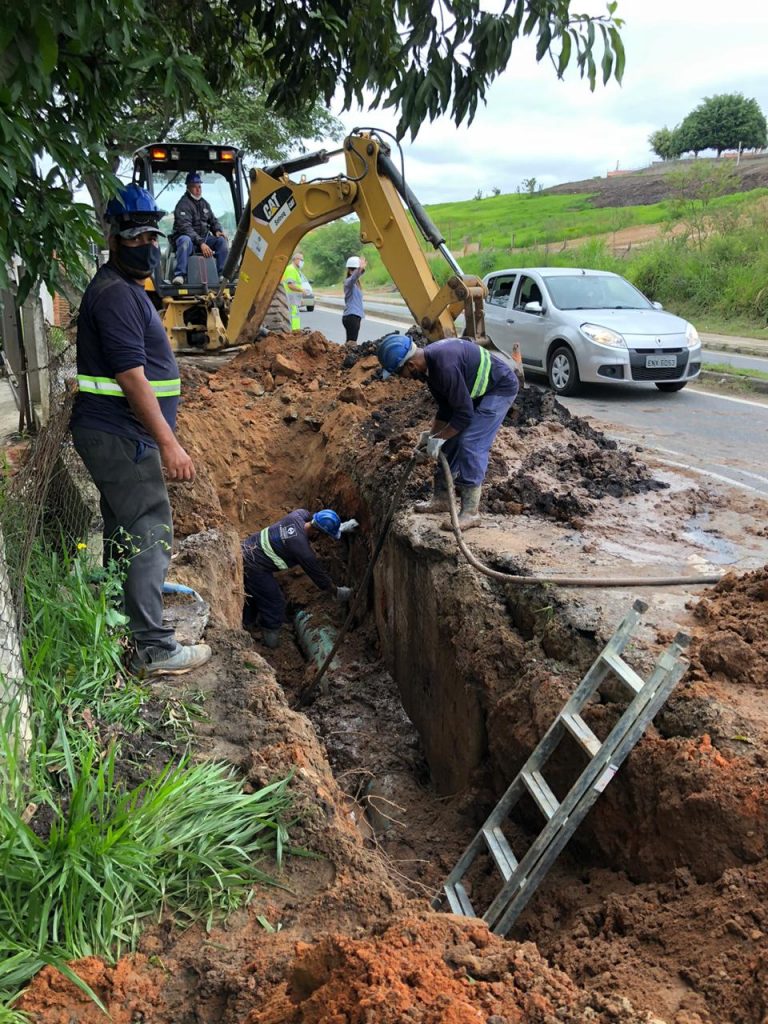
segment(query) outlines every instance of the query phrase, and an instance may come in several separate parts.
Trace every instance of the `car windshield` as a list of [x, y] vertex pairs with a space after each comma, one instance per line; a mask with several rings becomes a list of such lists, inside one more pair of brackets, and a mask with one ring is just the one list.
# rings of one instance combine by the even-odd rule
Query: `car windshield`
[[562, 310], [587, 309], [644, 309], [653, 308], [652, 304], [645, 296], [626, 280], [618, 276], [573, 274], [544, 277], [551, 298], [556, 307]]
[[[157, 205], [167, 213], [160, 221], [160, 228], [169, 236], [173, 228], [174, 214], [175, 207], [186, 191], [185, 179], [187, 172], [183, 170], [153, 168], [153, 191]], [[201, 172], [202, 182], [202, 196], [207, 200], [225, 232], [231, 238], [236, 227], [235, 214], [231, 189], [228, 180], [218, 172]]]

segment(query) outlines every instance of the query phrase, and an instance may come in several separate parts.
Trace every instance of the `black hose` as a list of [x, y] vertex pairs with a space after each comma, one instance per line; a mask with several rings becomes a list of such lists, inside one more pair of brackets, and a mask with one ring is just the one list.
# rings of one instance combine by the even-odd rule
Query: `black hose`
[[446, 482], [449, 501], [451, 524], [459, 548], [469, 563], [480, 572], [492, 578], [516, 585], [526, 585], [542, 583], [558, 586], [580, 588], [615, 588], [715, 584], [722, 578], [721, 574], [713, 574], [692, 576], [646, 577], [571, 577], [559, 575], [533, 575], [527, 576], [511, 574], [490, 568], [475, 557], [466, 544], [458, 520], [454, 483], [445, 455], [440, 453], [439, 460]]

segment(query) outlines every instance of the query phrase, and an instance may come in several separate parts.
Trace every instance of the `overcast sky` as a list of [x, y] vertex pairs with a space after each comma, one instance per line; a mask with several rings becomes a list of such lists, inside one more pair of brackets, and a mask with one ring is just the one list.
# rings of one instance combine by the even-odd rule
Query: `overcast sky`
[[[511, 66], [491, 87], [471, 127], [457, 129], [448, 118], [423, 126], [414, 144], [404, 143], [407, 180], [423, 203], [472, 198], [478, 189], [513, 192], [524, 178], [534, 177], [545, 186], [600, 175], [617, 167], [625, 169], [646, 166], [653, 158], [646, 139], [657, 127], [674, 126], [706, 96], [724, 92], [740, 92], [755, 99], [768, 113], [768, 0], [739, 0], [726, 4], [701, 0], [619, 0], [617, 15], [625, 18], [626, 67], [623, 84], [597, 85], [593, 94], [572, 68], [560, 82], [548, 58], [536, 65], [529, 39], [514, 45]], [[396, 120], [388, 111], [359, 111], [339, 115], [348, 129], [364, 123], [392, 130]], [[572, 11], [605, 10], [586, 0], [572, 0]]]

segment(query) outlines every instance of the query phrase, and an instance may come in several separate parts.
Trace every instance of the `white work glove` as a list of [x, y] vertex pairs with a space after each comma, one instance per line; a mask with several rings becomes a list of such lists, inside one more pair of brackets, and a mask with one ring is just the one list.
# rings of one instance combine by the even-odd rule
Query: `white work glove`
[[356, 519], [352, 518], [352, 519], [345, 521], [341, 523], [339, 529], [339, 533], [342, 534], [352, 531], [357, 528], [359, 524]]
[[346, 603], [351, 599], [353, 592], [352, 588], [341, 586], [336, 587], [336, 592], [335, 599], [341, 603]]
[[447, 439], [430, 436], [428, 439], [426, 447], [427, 455], [438, 462], [441, 449]]
[[431, 435], [429, 430], [425, 430], [420, 433], [417, 443], [415, 447], [416, 450], [425, 449], [427, 445], [429, 439]]

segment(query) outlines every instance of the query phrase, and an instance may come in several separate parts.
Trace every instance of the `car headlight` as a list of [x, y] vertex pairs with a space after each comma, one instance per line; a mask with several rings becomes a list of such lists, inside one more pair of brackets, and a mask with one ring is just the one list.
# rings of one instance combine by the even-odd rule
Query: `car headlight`
[[622, 335], [608, 328], [597, 325], [587, 323], [581, 325], [581, 331], [591, 340], [597, 343], [605, 346], [621, 348], [626, 348], [626, 341]]
[[698, 332], [692, 324], [687, 324], [686, 334], [687, 346], [690, 348], [695, 348], [701, 344]]

